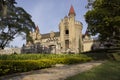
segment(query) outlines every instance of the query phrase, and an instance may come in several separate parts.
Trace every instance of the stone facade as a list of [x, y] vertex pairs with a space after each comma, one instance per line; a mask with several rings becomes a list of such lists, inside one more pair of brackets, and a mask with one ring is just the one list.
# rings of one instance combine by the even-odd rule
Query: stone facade
[[25, 52], [29, 52], [27, 53], [33, 52], [35, 53], [40, 52], [57, 53], [64, 53], [66, 52], [77, 53], [85, 51], [90, 51], [92, 46], [94, 42], [95, 41], [91, 39], [87, 34], [83, 35], [82, 34], [82, 30], [83, 26], [81, 22], [76, 20], [75, 18], [76, 14], [72, 5], [69, 11], [68, 16], [66, 16], [60, 21], [59, 26], [59, 32], [53, 32], [53, 31], [49, 33], [45, 34], [41, 34], [39, 30], [39, 29], [38, 25], [35, 30], [33, 31], [35, 32], [30, 32], [30, 36], [31, 36], [33, 42], [32, 42], [28, 40], [27, 39], [26, 45], [23, 46], [22, 51]]
[[1, 55], [6, 54], [20, 54], [21, 52], [21, 48], [10, 48], [8, 49], [0, 50], [0, 55], [3, 54]]

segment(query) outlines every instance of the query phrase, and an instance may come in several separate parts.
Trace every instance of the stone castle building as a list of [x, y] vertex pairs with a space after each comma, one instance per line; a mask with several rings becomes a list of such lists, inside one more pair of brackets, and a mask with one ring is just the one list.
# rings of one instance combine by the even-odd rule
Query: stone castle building
[[68, 16], [66, 16], [60, 21], [59, 26], [59, 32], [53, 32], [53, 31], [49, 33], [45, 34], [41, 34], [39, 30], [39, 29], [38, 25], [35, 30], [33, 31], [35, 32], [30, 32], [30, 36], [31, 36], [33, 42], [32, 42], [28, 40], [26, 40], [26, 45], [24, 45], [22, 50], [24, 51], [22, 52], [39, 52], [43, 51], [41, 52], [57, 53], [66, 53], [64, 52], [79, 53], [85, 51], [90, 51], [94, 43], [94, 39], [93, 41], [88, 34], [87, 35], [87, 31], [83, 36], [82, 31], [83, 26], [81, 22], [76, 20], [76, 18], [75, 20], [76, 15], [75, 11], [72, 5], [69, 11]]

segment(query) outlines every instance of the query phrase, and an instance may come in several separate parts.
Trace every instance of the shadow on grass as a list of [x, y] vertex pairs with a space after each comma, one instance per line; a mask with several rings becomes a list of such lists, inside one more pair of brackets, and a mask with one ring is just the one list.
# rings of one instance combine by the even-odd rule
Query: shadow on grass
[[116, 48], [112, 49], [100, 49], [92, 51], [81, 53], [86, 55], [93, 58], [93, 60], [116, 60], [120, 61], [120, 48]]
[[95, 68], [90, 70], [91, 71], [84, 72], [80, 74], [76, 75], [72, 77], [70, 77], [67, 79], [65, 80], [120, 80], [120, 62], [118, 61], [108, 61], [99, 66]]

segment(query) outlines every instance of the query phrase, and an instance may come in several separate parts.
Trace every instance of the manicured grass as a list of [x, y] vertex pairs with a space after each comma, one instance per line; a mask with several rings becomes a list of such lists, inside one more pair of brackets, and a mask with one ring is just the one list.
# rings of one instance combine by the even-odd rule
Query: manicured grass
[[72, 77], [70, 77], [67, 79], [65, 80], [120, 80], [120, 62], [118, 61], [108, 61], [106, 62], [101, 65], [86, 72], [81, 73]]
[[100, 49], [87, 52], [82, 53], [86, 55], [90, 57], [91, 57], [95, 60], [115, 60], [120, 61], [120, 48], [112, 48], [114, 49], [109, 48], [111, 49]]
[[120, 61], [120, 53], [114, 53], [116, 54], [112, 54], [114, 58], [114, 60], [119, 61]]

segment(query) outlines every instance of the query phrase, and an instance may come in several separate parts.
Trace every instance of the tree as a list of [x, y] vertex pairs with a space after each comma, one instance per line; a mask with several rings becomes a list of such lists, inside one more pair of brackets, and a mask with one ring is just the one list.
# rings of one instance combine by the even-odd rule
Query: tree
[[16, 36], [16, 35], [20, 35], [25, 33], [27, 35], [29, 34], [29, 30], [30, 31], [34, 30], [32, 29], [35, 28], [35, 25], [31, 19], [31, 17], [24, 9], [20, 7], [16, 7], [15, 4], [16, 3], [15, 0], [0, 0], [0, 48], [2, 49], [6, 48], [4, 47], [9, 44], [11, 40], [12, 41]]
[[89, 6], [93, 6], [92, 7], [86, 14], [85, 17], [86, 21], [88, 24], [88, 31], [93, 35], [94, 35], [98, 34], [100, 39], [100, 40], [104, 41], [109, 40], [111, 42], [117, 42], [117, 44], [119, 43], [120, 45], [120, 0], [93, 0], [93, 2], [91, 3], [92, 0], [88, 0], [90, 1], [87, 7], [89, 8]]

